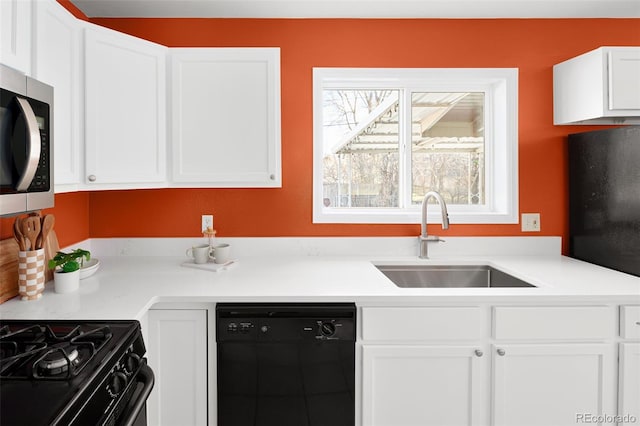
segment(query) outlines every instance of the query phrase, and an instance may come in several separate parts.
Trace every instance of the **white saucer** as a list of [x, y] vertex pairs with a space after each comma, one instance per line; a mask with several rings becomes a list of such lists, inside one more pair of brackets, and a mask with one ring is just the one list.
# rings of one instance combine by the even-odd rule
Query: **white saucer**
[[83, 266], [81, 267], [80, 272], [80, 279], [83, 279], [88, 277], [94, 274], [98, 270], [100, 265], [100, 261], [98, 259], [92, 258], [91, 260], [87, 261], [85, 261]]

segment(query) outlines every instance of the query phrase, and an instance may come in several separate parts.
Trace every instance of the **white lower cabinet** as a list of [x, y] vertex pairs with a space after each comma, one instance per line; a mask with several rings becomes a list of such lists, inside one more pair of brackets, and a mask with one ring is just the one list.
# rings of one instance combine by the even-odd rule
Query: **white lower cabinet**
[[587, 418], [606, 415], [612, 415], [616, 412], [615, 401], [616, 392], [615, 345], [609, 344], [572, 344], [548, 344], [524, 345], [516, 344], [498, 345], [493, 348], [493, 371], [492, 424], [498, 426], [517, 426], [521, 425], [542, 426], [558, 426], [588, 423]]
[[640, 424], [640, 343], [620, 343], [619, 388], [618, 415], [627, 420], [625, 424]]
[[489, 310], [474, 306], [431, 306], [427, 307], [363, 307], [361, 311], [362, 331], [362, 426], [464, 426], [485, 424], [488, 417], [488, 376], [490, 357], [485, 352], [480, 343], [488, 327]]
[[640, 305], [627, 305], [620, 308], [620, 332], [621, 342], [619, 345], [619, 353], [618, 416], [621, 418], [619, 424], [640, 425]]
[[[559, 426], [591, 423], [600, 416], [610, 418], [618, 413], [617, 400], [618, 369], [616, 335], [617, 307], [613, 305], [581, 306], [494, 306], [483, 304], [478, 306], [384, 307], [362, 307], [360, 320], [362, 325], [361, 356], [362, 361], [361, 426], [432, 426], [455, 425], [529, 426]], [[619, 409], [634, 412], [634, 399], [638, 400], [638, 375], [640, 360], [637, 345], [625, 346], [620, 375], [636, 377], [624, 381], [626, 387], [620, 392], [624, 398]]]
[[364, 345], [362, 358], [363, 362], [363, 386], [362, 397], [363, 411], [362, 424], [368, 426], [469, 425], [482, 424], [483, 406], [484, 382], [483, 371], [486, 357], [480, 349], [474, 346]]
[[492, 308], [494, 346], [492, 350], [492, 424], [496, 426], [559, 426], [586, 423], [598, 416], [615, 415], [616, 407], [617, 360], [615, 343], [617, 308], [612, 305], [596, 305], [592, 306], [497, 306]]
[[148, 425], [175, 426], [203, 425], [207, 424], [207, 409], [208, 405], [207, 390], [208, 375], [207, 362], [207, 309], [150, 309], [147, 320], [148, 330], [147, 352], [148, 362], [154, 372], [156, 381], [147, 405]]

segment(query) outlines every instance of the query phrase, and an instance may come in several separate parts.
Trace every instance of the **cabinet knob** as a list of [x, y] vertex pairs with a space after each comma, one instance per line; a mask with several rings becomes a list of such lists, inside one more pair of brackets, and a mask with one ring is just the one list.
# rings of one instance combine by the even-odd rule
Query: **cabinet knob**
[[270, 180], [275, 180], [276, 177], [275, 174], [272, 174], [269, 176]]
[[91, 182], [95, 182], [96, 180], [96, 176], [94, 175], [90, 175], [89, 174], [88, 179]]
[[505, 351], [504, 349], [497, 349], [497, 354], [500, 356], [504, 356], [506, 352]]
[[483, 351], [479, 349], [476, 349], [474, 352], [477, 357], [482, 357], [483, 355]]

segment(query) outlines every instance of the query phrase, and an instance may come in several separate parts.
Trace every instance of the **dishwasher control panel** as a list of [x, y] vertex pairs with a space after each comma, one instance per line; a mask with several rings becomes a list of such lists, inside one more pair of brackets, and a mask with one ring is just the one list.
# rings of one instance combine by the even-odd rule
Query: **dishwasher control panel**
[[331, 309], [319, 310], [320, 306], [315, 304], [278, 305], [274, 306], [250, 305], [250, 309], [242, 309], [245, 305], [232, 305], [221, 304], [217, 307], [216, 330], [218, 341], [288, 341], [311, 340], [348, 340], [355, 341], [355, 306], [350, 306], [348, 310], [336, 309], [337, 305], [330, 305]]

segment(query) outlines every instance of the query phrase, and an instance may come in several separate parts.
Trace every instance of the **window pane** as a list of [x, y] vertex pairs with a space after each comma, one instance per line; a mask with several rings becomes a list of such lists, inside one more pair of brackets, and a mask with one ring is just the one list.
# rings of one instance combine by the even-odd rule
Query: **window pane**
[[484, 168], [485, 153], [484, 126], [484, 93], [431, 93], [411, 93], [412, 142], [411, 163], [412, 175], [412, 204], [420, 204], [425, 193], [431, 190], [438, 191], [449, 204], [485, 204]]
[[399, 207], [399, 166], [398, 90], [323, 90], [323, 202], [325, 207]]

